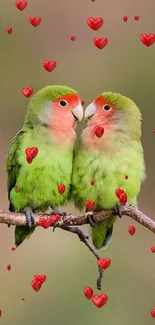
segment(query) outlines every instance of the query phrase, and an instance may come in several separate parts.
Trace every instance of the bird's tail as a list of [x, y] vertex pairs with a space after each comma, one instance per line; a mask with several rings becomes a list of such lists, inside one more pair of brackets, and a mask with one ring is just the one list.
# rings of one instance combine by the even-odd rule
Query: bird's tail
[[110, 224], [103, 222], [97, 222], [92, 229], [92, 239], [93, 245], [94, 245], [96, 249], [106, 248], [109, 244], [111, 240], [112, 236], [113, 228], [113, 224], [115, 220], [111, 220]]
[[30, 227], [27, 226], [16, 226], [15, 229], [15, 244], [17, 248], [25, 239], [30, 237], [30, 235], [34, 232], [35, 228], [35, 227], [28, 228]]

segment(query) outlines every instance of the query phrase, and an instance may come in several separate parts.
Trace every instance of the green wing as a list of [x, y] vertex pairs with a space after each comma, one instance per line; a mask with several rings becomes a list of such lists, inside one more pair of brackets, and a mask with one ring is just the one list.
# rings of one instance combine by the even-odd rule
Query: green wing
[[18, 153], [18, 149], [20, 146], [21, 140], [23, 136], [24, 132], [24, 131], [20, 130], [17, 134], [13, 139], [11, 144], [11, 148], [9, 153], [7, 157], [6, 168], [8, 175], [7, 183], [8, 195], [9, 200], [10, 198], [10, 193], [11, 189], [15, 186], [17, 177], [19, 172], [20, 166], [18, 163], [17, 157]]

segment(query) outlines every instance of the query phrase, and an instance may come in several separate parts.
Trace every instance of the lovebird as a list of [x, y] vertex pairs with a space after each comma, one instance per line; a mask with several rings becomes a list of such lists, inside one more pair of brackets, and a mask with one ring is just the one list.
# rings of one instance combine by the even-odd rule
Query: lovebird
[[56, 85], [52, 85], [44, 88], [37, 92], [31, 99], [29, 103], [27, 112], [22, 129], [16, 135], [12, 142], [10, 151], [7, 157], [7, 162], [6, 167], [8, 175], [8, 180], [7, 184], [8, 190], [8, 196], [10, 203], [9, 210], [12, 212], [24, 212], [27, 220], [27, 226], [16, 226], [15, 231], [15, 245], [18, 246], [34, 232], [34, 217], [33, 213], [36, 211], [44, 211], [51, 207], [55, 213], [59, 213], [56, 207], [61, 206], [67, 203], [70, 197], [70, 191], [72, 168], [74, 148], [76, 137], [75, 129], [77, 125], [83, 118], [83, 108], [78, 93], [73, 89], [66, 86]]
[[[86, 109], [84, 115], [87, 123], [86, 127], [83, 131], [76, 151], [73, 165], [72, 184], [72, 196], [75, 206], [81, 210], [87, 206], [90, 210], [91, 206], [93, 211], [100, 211], [104, 209], [114, 209], [118, 210], [120, 203], [115, 191], [120, 188], [126, 193], [128, 203], [135, 206], [137, 205], [137, 196], [140, 190], [141, 184], [146, 177], [143, 148], [141, 142], [141, 114], [135, 103], [130, 99], [118, 93], [106, 92], [102, 92]], [[95, 223], [91, 219], [92, 239], [93, 245], [98, 249], [105, 248], [110, 242], [113, 230], [113, 225], [119, 214], [104, 221]]]

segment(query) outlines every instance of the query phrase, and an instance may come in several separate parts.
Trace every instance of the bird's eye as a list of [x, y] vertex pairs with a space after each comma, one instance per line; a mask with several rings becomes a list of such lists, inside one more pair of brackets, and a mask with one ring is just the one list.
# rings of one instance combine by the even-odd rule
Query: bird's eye
[[68, 101], [62, 100], [59, 102], [59, 105], [63, 107], [67, 106], [68, 103], [66, 102]]
[[111, 106], [109, 105], [104, 105], [103, 108], [105, 110], [110, 110], [111, 108]]

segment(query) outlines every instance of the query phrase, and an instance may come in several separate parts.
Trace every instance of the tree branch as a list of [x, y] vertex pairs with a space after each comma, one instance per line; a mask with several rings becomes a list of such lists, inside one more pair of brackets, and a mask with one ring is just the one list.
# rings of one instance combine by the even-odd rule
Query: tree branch
[[[97, 251], [90, 245], [88, 241], [89, 237], [83, 233], [83, 231], [78, 227], [89, 223], [88, 217], [88, 213], [86, 214], [79, 214], [75, 216], [71, 214], [67, 215], [59, 220], [56, 224], [54, 223], [52, 224], [53, 230], [57, 227], [63, 230], [77, 234], [80, 240], [86, 245], [96, 258], [97, 260], [101, 258]], [[130, 217], [136, 221], [143, 226], [147, 228], [155, 234], [155, 222], [147, 216], [136, 207], [127, 204], [124, 206], [119, 206], [119, 211], [120, 216], [126, 215], [126, 216]], [[13, 213], [4, 210], [0, 210], [0, 223], [11, 225], [26, 226], [26, 218], [24, 214], [20, 213]], [[105, 210], [98, 212], [93, 212], [93, 217], [94, 221], [103, 221], [107, 219], [112, 216], [115, 216], [118, 212], [115, 208], [110, 210]], [[34, 214], [35, 219], [34, 226], [40, 226], [39, 221], [41, 217], [48, 218], [50, 214], [42, 213]], [[99, 276], [97, 280], [97, 287], [100, 291], [101, 287], [101, 283], [103, 275], [103, 270], [99, 268]], [[92, 212], [89, 213], [92, 214]]]

